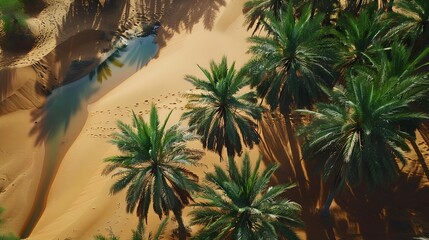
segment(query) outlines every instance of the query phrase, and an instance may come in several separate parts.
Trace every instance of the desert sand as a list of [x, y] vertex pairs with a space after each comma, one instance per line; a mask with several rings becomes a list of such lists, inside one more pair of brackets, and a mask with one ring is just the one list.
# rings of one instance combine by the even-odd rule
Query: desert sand
[[[5, 71], [8, 81], [1, 82], [0, 135], [0, 206], [6, 209], [3, 215], [4, 222], [0, 227], [0, 232], [12, 232], [19, 234], [28, 231], [30, 240], [71, 239], [90, 239], [96, 234], [107, 234], [111, 230], [123, 239], [127, 239], [137, 224], [137, 216], [125, 212], [125, 191], [114, 196], [109, 195], [109, 189], [114, 180], [100, 174], [105, 165], [103, 159], [118, 153], [117, 149], [108, 142], [110, 134], [116, 130], [116, 120], [130, 122], [131, 111], [146, 117], [152, 103], [156, 104], [162, 118], [173, 110], [170, 124], [176, 123], [184, 111], [185, 101], [182, 94], [193, 89], [191, 85], [183, 79], [186, 74], [203, 76], [196, 64], [207, 68], [210, 60], [218, 61], [225, 55], [240, 68], [250, 57], [246, 52], [249, 45], [246, 40], [251, 34], [245, 30], [242, 6], [245, 0], [188, 0], [130, 1], [93, 15], [80, 13], [82, 0], [69, 1], [48, 0], [48, 5], [39, 15], [29, 19], [30, 27], [38, 38], [35, 48], [25, 55], [11, 59], [3, 57], [0, 63], [5, 67], [18, 66], [20, 70]], [[79, 102], [66, 116], [67, 123], [50, 124], [44, 116], [51, 114], [42, 108], [48, 94], [44, 92], [64, 83], [71, 82], [88, 73], [90, 69], [98, 64], [116, 36], [136, 27], [141, 19], [148, 21], [160, 20], [162, 24], [156, 40], [160, 48], [156, 57], [140, 70], [122, 82]], [[366, 215], [356, 219], [356, 212], [351, 216], [334, 203], [332, 210], [335, 215], [333, 222], [323, 225], [315, 210], [323, 204], [322, 200], [303, 205], [308, 239], [326, 239], [336, 236], [359, 236], [369, 234], [384, 227], [372, 223], [386, 223], [385, 219], [373, 215], [374, 221], [369, 221]], [[283, 163], [288, 159], [284, 129], [277, 119], [265, 118], [260, 127], [266, 143], [250, 151], [253, 160], [261, 153], [272, 161]], [[414, 192], [400, 192], [415, 197], [429, 196], [426, 188], [421, 187], [427, 184], [413, 154], [408, 157], [414, 161], [405, 168], [410, 179], [419, 179]], [[214, 153], [207, 152], [201, 162], [206, 166], [192, 169], [203, 179], [205, 172], [210, 172], [214, 163], [224, 165]], [[275, 180], [284, 183], [289, 181], [291, 171], [288, 164], [282, 164]], [[84, 69], [71, 75], [68, 66], [76, 60], [89, 62]], [[355, 199], [339, 198], [339, 204], [349, 212], [348, 205], [365, 206]], [[35, 63], [37, 68], [43, 65], [53, 66], [40, 79], [36, 76]], [[324, 199], [327, 192], [320, 189], [305, 195], [314, 199]], [[155, 230], [160, 221], [157, 216], [151, 215], [147, 230]], [[419, 143], [428, 163], [429, 149], [421, 139]], [[398, 202], [405, 206], [411, 203], [393, 198], [388, 207], [393, 208]], [[407, 216], [397, 215], [392, 218], [401, 221]], [[200, 142], [193, 142], [192, 147], [201, 148]], [[176, 227], [175, 222], [170, 222], [169, 229]], [[142, 15], [138, 8], [151, 14]], [[191, 209], [186, 207], [184, 214], [186, 223], [186, 214]], [[306, 239], [306, 233], [300, 232], [302, 239]], [[301, 176], [306, 181], [313, 176]], [[382, 197], [389, 200], [390, 194]], [[420, 206], [424, 199], [415, 204]], [[30, 234], [29, 225], [34, 227]], [[33, 219], [29, 216], [40, 216]]]

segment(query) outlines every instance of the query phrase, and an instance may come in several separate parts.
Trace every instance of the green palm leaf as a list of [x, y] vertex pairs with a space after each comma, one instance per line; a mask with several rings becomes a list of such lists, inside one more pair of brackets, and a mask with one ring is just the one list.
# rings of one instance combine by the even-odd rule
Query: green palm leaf
[[188, 124], [197, 134], [202, 136], [201, 140], [203, 147], [216, 152], [221, 158], [224, 146], [227, 151], [228, 156], [240, 155], [243, 148], [243, 144], [251, 148], [255, 144], [259, 144], [259, 137], [256, 129], [257, 125], [255, 120], [260, 119], [262, 109], [256, 105], [256, 94], [252, 91], [242, 89], [248, 84], [247, 80], [241, 73], [237, 73], [235, 69], [235, 63], [229, 67], [225, 56], [219, 64], [212, 61], [210, 64], [210, 71], [199, 66], [200, 70], [204, 73], [206, 79], [200, 79], [194, 76], [186, 76], [185, 79], [194, 85], [198, 91], [186, 94], [188, 101], [186, 108], [188, 109], [181, 118], [189, 120]]
[[386, 46], [392, 41], [392, 36], [386, 33], [391, 25], [391, 22], [378, 12], [375, 12], [370, 9], [366, 9], [358, 16], [345, 13], [339, 17], [336, 29], [333, 33], [337, 38], [341, 46], [340, 50], [341, 58], [341, 62], [338, 67], [340, 68], [342, 72], [347, 72], [352, 66], [370, 64], [371, 59], [369, 58], [376, 56]]
[[[123, 155], [108, 158], [104, 159], [108, 164], [103, 172], [104, 176], [111, 173], [118, 180], [111, 186], [111, 193], [114, 194], [128, 187], [126, 198], [127, 204], [126, 210], [131, 213], [135, 211], [140, 220], [147, 220], [149, 208], [151, 201], [154, 210], [159, 216], [168, 215], [171, 210], [177, 218], [181, 218], [181, 210], [193, 200], [190, 193], [198, 190], [198, 177], [184, 167], [196, 165], [202, 155], [201, 151], [188, 148], [186, 142], [198, 139], [185, 128], [181, 127], [177, 124], [167, 128], [167, 123], [170, 115], [161, 123], [155, 106], [153, 104], [148, 123], [141, 117], [133, 113], [132, 126], [119, 121], [118, 126], [120, 132], [113, 134], [112, 143], [116, 145]], [[180, 226], [182, 232], [185, 227]]]
[[311, 8], [308, 7], [303, 10], [298, 19], [295, 19], [295, 13], [290, 5], [286, 12], [280, 15], [280, 20], [271, 14], [267, 14], [264, 21], [264, 26], [269, 29], [271, 35], [267, 37], [253, 37], [249, 38], [251, 45], [248, 51], [254, 55], [244, 68], [244, 73], [250, 77], [253, 85], [257, 87], [258, 93], [260, 97], [265, 99], [272, 109], [279, 107], [283, 113], [288, 112], [291, 107], [295, 105], [299, 107], [310, 107], [314, 100], [322, 95], [319, 85], [330, 86], [333, 81], [335, 74], [331, 66], [336, 60], [336, 56], [333, 50], [335, 47], [335, 42], [327, 35], [330, 33], [321, 27], [321, 23], [323, 19], [323, 15], [317, 14], [311, 18]]
[[271, 165], [259, 175], [258, 170], [260, 165], [261, 159], [257, 160], [256, 167], [252, 169], [248, 155], [246, 154], [243, 159], [243, 164], [240, 170], [231, 156], [228, 161], [228, 172], [217, 166], [214, 173], [208, 173], [206, 176], [206, 185], [204, 185], [202, 193], [197, 196], [202, 200], [192, 205], [198, 207], [191, 212], [191, 224], [205, 226], [193, 237], [196, 239], [277, 239], [281, 236], [287, 239], [298, 239], [292, 228], [302, 225], [298, 214], [302, 211], [300, 205], [280, 197], [286, 190], [291, 188], [292, 185], [287, 186], [281, 185], [268, 187], [269, 181], [278, 165]]
[[[409, 95], [407, 91], [413, 91], [411, 87], [399, 84], [402, 81], [408, 81], [404, 78], [394, 77], [389, 74], [372, 75], [359, 72], [359, 74], [350, 76], [346, 89], [333, 91], [329, 94], [332, 101], [328, 104], [316, 104], [317, 112], [305, 112], [313, 115], [312, 122], [300, 130], [300, 135], [305, 139], [304, 151], [309, 158], [322, 160], [324, 167], [324, 175], [328, 178], [335, 178], [339, 176], [345, 182], [351, 185], [365, 184], [371, 187], [388, 184], [397, 176], [396, 159], [404, 161], [403, 152], [409, 150], [405, 140], [409, 138], [409, 134], [401, 130], [401, 123], [420, 121], [429, 117], [424, 113], [416, 113], [410, 108], [410, 104], [418, 100], [427, 89], [419, 88], [420, 94]], [[417, 80], [416, 85], [425, 84], [425, 78], [411, 78]], [[391, 76], [387, 80], [381, 77]], [[404, 91], [403, 87], [409, 89]]]
[[397, 9], [397, 11], [391, 13], [389, 18], [394, 21], [395, 25], [388, 33], [393, 36], [398, 36], [403, 39], [415, 39], [424, 33], [428, 34], [429, 28], [429, 2], [425, 0], [410, 0], [406, 1], [395, 1], [395, 6]]
[[285, 0], [249, 0], [244, 3], [243, 10], [245, 14], [246, 18], [246, 22], [245, 22], [248, 26], [247, 30], [254, 28], [252, 35], [256, 33], [263, 25], [262, 23], [267, 13], [270, 13], [277, 17], [286, 9], [287, 1]]

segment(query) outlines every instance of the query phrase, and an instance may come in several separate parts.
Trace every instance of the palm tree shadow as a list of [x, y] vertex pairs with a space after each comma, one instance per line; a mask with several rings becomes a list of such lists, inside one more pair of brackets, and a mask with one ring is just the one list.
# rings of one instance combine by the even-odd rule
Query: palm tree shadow
[[263, 115], [262, 119], [259, 123], [259, 128], [261, 139], [259, 146], [265, 165], [274, 162], [281, 164], [275, 175], [274, 181], [278, 184], [287, 184], [292, 182], [297, 183], [299, 178], [306, 179], [307, 184], [300, 185], [288, 192], [288, 197], [302, 205], [302, 215], [303, 219], [306, 224], [305, 231], [308, 239], [332, 239], [333, 233], [332, 224], [327, 223], [319, 216], [317, 207], [321, 205], [324, 198], [327, 194], [323, 189], [320, 175], [316, 174], [313, 170], [308, 171], [314, 167], [307, 164], [302, 166], [305, 172], [299, 172], [294, 166], [290, 150], [290, 146], [284, 119], [280, 113], [273, 113], [266, 111]]
[[87, 101], [97, 90], [89, 81], [84, 79], [80, 81], [54, 90], [45, 103], [43, 107], [39, 109], [35, 109], [31, 112], [32, 120], [35, 124], [31, 130], [30, 135], [37, 135], [35, 145], [39, 145], [45, 142], [45, 140], [51, 139], [61, 132], [66, 132], [74, 115], [79, 111], [82, 105], [82, 102]]
[[286, 130], [280, 115], [278, 114], [268, 112], [264, 112], [262, 120], [259, 123], [259, 127], [261, 139], [260, 148], [265, 162], [270, 163], [275, 162], [280, 164], [280, 171], [282, 172], [282, 176], [281, 180], [277, 175], [274, 176], [276, 182], [290, 182], [294, 181], [295, 170], [292, 163], [292, 157], [290, 153], [287, 149], [289, 146], [289, 142], [285, 134]]
[[119, 68], [123, 67], [125, 65], [124, 64], [120, 59], [123, 53], [127, 51], [127, 47], [121, 47], [114, 51], [106, 60], [101, 63], [93, 70], [89, 73], [89, 77], [91, 81], [92, 80], [96, 77], [98, 82], [101, 83], [106, 80], [110, 77], [112, 76], [112, 72], [111, 67], [115, 66]]
[[[149, 59], [147, 54], [143, 54], [147, 51], [146, 47], [146, 43], [143, 41], [152, 41], [150, 35], [149, 38], [146, 37], [144, 40], [135, 42], [133, 46], [133, 51], [129, 51], [125, 57], [123, 61], [126, 65], [135, 69], [136, 71], [140, 69], [145, 65], [147, 64]], [[151, 36], [155, 37], [155, 35], [151, 35]]]
[[[35, 124], [30, 133], [31, 136], [37, 134], [35, 145], [39, 145], [48, 139], [51, 139], [62, 131], [65, 132], [68, 128], [72, 119], [89, 100], [101, 89], [101, 84], [105, 81], [112, 77], [115, 82], [123, 80], [125, 74], [134, 73], [150, 60], [154, 54], [152, 51], [157, 51], [157, 47], [153, 42], [153, 37], [147, 37], [134, 40], [128, 45], [116, 50], [92, 71], [88, 75], [83, 77], [79, 80], [56, 89], [49, 95], [43, 107], [32, 111], [32, 120]], [[114, 83], [106, 87], [103, 91], [112, 88]], [[99, 80], [96, 82], [92, 81], [95, 79]]]
[[[49, 84], [56, 87], [73, 82], [88, 74], [92, 69], [98, 65], [99, 61], [93, 57], [98, 54], [106, 52], [113, 48], [112, 41], [115, 36], [119, 35], [121, 22], [121, 19], [128, 19], [130, 12], [130, 0], [121, 1], [109, 0], [102, 1], [94, 0], [76, 0], [71, 4], [67, 13], [63, 18], [61, 23], [57, 25], [58, 30], [57, 41], [61, 43], [50, 53], [43, 60], [47, 63], [43, 64], [52, 72], [51, 65], [56, 67], [54, 76], [50, 76], [49, 82], [55, 81], [55, 84]], [[69, 74], [74, 63], [80, 63], [90, 62], [91, 67], [81, 69], [73, 74]]]
[[153, 21], [159, 21], [162, 26], [158, 34], [157, 41], [161, 48], [166, 46], [167, 41], [173, 37], [175, 33], [180, 33], [183, 31], [188, 32], [192, 32], [194, 25], [202, 21], [205, 29], [211, 30], [214, 25], [214, 21], [221, 7], [226, 5], [225, 0], [185, 0], [181, 1], [163, 0], [140, 0], [140, 4], [144, 10], [144, 15], [148, 16]]
[[426, 200], [429, 199], [429, 184], [422, 184], [424, 176], [423, 171], [417, 162], [412, 165], [411, 170], [402, 171], [397, 181], [387, 188], [379, 188], [368, 191], [363, 187], [352, 189], [348, 188], [341, 194], [339, 194], [335, 201], [341, 209], [340, 217], [345, 216], [342, 223], [340, 218], [336, 217], [334, 221], [334, 227], [337, 231], [337, 235], [346, 238], [357, 235], [364, 239], [413, 239], [413, 237], [420, 236], [429, 232], [429, 207]]
[[348, 188], [342, 191], [335, 199], [336, 204], [331, 208], [331, 217], [321, 217], [317, 210], [325, 201], [327, 194], [326, 188], [330, 184], [324, 182], [320, 177], [318, 161], [306, 162], [303, 166], [304, 172], [297, 172], [297, 168], [293, 166], [292, 157], [289, 150], [289, 143], [283, 119], [280, 114], [265, 112], [259, 124], [259, 130], [261, 138], [260, 149], [266, 164], [276, 162], [281, 164], [273, 181], [282, 184], [297, 182], [300, 174], [307, 178], [308, 184], [304, 186], [297, 186], [294, 191], [289, 192], [289, 198], [301, 204], [303, 208], [302, 216], [306, 224], [305, 231], [308, 239], [411, 239], [415, 236], [421, 236], [429, 232], [429, 207], [427, 203], [429, 196], [429, 184], [425, 183], [424, 174], [422, 169], [416, 160], [410, 162], [408, 168], [404, 169], [399, 179], [389, 188], [377, 189], [368, 192], [365, 188]]
[[[151, 37], [146, 37], [132, 42], [132, 46], [124, 46], [120, 47], [113, 52], [108, 58], [101, 63], [93, 70], [89, 73], [89, 77], [91, 81], [95, 79], [100, 83], [103, 83], [103, 81], [108, 80], [112, 75], [112, 67], [121, 68], [125, 66], [133, 72], [136, 72], [146, 65], [153, 56], [149, 54], [150, 52], [147, 47], [147, 41], [153, 41]], [[128, 49], [132, 48], [132, 50]]]

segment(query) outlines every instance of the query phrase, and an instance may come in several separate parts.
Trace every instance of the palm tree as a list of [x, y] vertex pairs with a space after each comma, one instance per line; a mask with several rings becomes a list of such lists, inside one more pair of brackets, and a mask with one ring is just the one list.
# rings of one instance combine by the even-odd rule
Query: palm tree
[[396, 1], [395, 4], [397, 11], [391, 13], [390, 18], [395, 22], [395, 26], [390, 31], [391, 35], [399, 36], [412, 39], [417, 39], [421, 35], [422, 43], [427, 44], [423, 40], [428, 40], [429, 30], [429, 1], [423, 0], [409, 0], [407, 1]]
[[4, 26], [3, 27], [6, 33], [15, 33], [15, 31], [19, 31], [20, 28], [25, 27], [26, 27], [25, 19], [26, 17], [24, 11], [24, 5], [21, 0], [3, 0], [0, 4], [0, 18], [2, 21]]
[[28, 27], [26, 21], [27, 17], [24, 12], [24, 5], [21, 0], [2, 0], [0, 3], [0, 19], [3, 25], [3, 28], [5, 35], [3, 40], [2, 38], [0, 43], [2, 47], [9, 50], [20, 51], [25, 51], [30, 50], [34, 43], [35, 39]]
[[[168, 222], [168, 218], [165, 218], [161, 223], [158, 228], [156, 233], [155, 234], [149, 233], [148, 237], [145, 239], [150, 240], [158, 240], [162, 239]], [[140, 221], [138, 224], [137, 229], [132, 231], [133, 234], [131, 240], [144, 240], [145, 238], [145, 231], [143, 223]], [[111, 229], [109, 229], [109, 236], [107, 237], [103, 235], [98, 235], [94, 236], [94, 240], [119, 240], [120, 238], [116, 235], [113, 233]]]
[[0, 240], [19, 240], [20, 238], [12, 234], [7, 234], [9, 235], [0, 235]]
[[116, 235], [113, 233], [111, 229], [109, 229], [109, 236], [107, 237], [103, 235], [98, 235], [94, 236], [94, 240], [119, 240], [120, 238]]
[[[400, 125], [405, 122], [414, 122], [428, 118], [424, 114], [414, 112], [409, 105], [420, 99], [423, 92], [422, 88], [425, 84], [422, 79], [416, 78], [402, 79], [400, 83], [386, 78], [380, 78], [372, 73], [359, 72], [355, 75], [351, 75], [345, 89], [338, 87], [332, 91], [326, 90], [329, 94], [331, 103], [316, 103], [316, 111], [300, 110], [303, 112], [311, 114], [313, 118], [311, 123], [301, 129], [300, 133], [305, 141], [303, 149], [309, 159], [319, 159], [323, 165], [323, 175], [325, 179], [332, 182], [333, 186], [322, 211], [322, 215], [328, 215], [330, 205], [336, 193], [346, 184], [353, 186], [362, 185], [371, 188], [388, 184], [397, 177], [399, 170], [396, 159], [404, 165], [406, 161], [403, 155], [403, 151], [410, 151], [406, 141], [412, 137], [408, 131]], [[417, 82], [410, 84], [413, 80]]]
[[377, 55], [371, 59], [371, 64], [373, 65], [375, 72], [379, 78], [388, 79], [393, 79], [398, 82], [401, 82], [411, 77], [424, 78], [426, 74], [422, 69], [429, 64], [425, 59], [429, 54], [429, 46], [421, 51], [417, 56], [413, 56], [412, 49], [401, 42], [396, 41], [391, 44], [387, 51], [382, 51]]
[[[18, 240], [20, 239], [16, 236], [10, 233], [11, 234], [6, 235], [0, 234], [0, 240]], [[4, 210], [1, 206], [0, 209], [0, 216], [4, 211]], [[2, 219], [0, 219], [0, 224], [2, 223]]]
[[[423, 60], [429, 55], [429, 47], [420, 52], [418, 56], [414, 57], [411, 49], [400, 43], [394, 42], [391, 46], [389, 51], [385, 54], [381, 54], [372, 60], [375, 65], [374, 72], [371, 74], [378, 79], [385, 79], [385, 82], [390, 82], [397, 85], [396, 89], [407, 89], [402, 94], [404, 98], [419, 98], [413, 105], [412, 109], [428, 112], [428, 108], [423, 104], [426, 102], [429, 80], [429, 75], [421, 69], [428, 65], [429, 63]], [[401, 129], [407, 129], [410, 136], [408, 139], [417, 155], [420, 163], [428, 179], [429, 179], [429, 169], [426, 164], [423, 155], [417, 145], [416, 140], [415, 131], [418, 130], [423, 137], [427, 134], [420, 120], [415, 122], [405, 122], [401, 123]]]
[[132, 127], [120, 121], [117, 122], [120, 133], [115, 133], [111, 142], [116, 145], [122, 154], [105, 159], [108, 164], [102, 173], [106, 175], [116, 170], [113, 176], [118, 178], [109, 191], [114, 194], [128, 187], [126, 199], [127, 204], [126, 211], [132, 213], [136, 208], [136, 213], [140, 220], [147, 220], [149, 206], [152, 200], [154, 210], [159, 216], [168, 215], [170, 210], [174, 213], [179, 225], [179, 239], [186, 239], [186, 230], [182, 218], [182, 209], [192, 201], [191, 193], [198, 189], [198, 176], [185, 168], [185, 166], [194, 166], [202, 156], [202, 152], [187, 147], [186, 142], [197, 139], [193, 134], [176, 124], [166, 129], [166, 125], [171, 113], [160, 126], [157, 108], [153, 105], [151, 110], [149, 123], [145, 122], [141, 116], [136, 116], [133, 112], [133, 123]]
[[188, 102], [185, 108], [190, 109], [182, 115], [182, 119], [189, 119], [189, 125], [191, 130], [195, 131], [198, 135], [202, 136], [201, 140], [203, 147], [216, 152], [222, 159], [222, 151], [225, 146], [228, 156], [242, 155], [242, 143], [250, 148], [259, 143], [259, 138], [256, 129], [257, 125], [255, 121], [261, 118], [261, 113], [262, 109], [257, 104], [257, 98], [255, 92], [242, 89], [248, 85], [248, 81], [243, 75], [236, 72], [234, 63], [229, 67], [225, 56], [218, 65], [212, 60], [210, 66], [210, 71], [199, 66], [200, 70], [204, 73], [205, 79], [200, 79], [194, 76], [187, 75], [185, 79], [194, 85], [200, 91], [187, 94]]
[[205, 226], [196, 235], [193, 239], [247, 239], [251, 240], [255, 239], [298, 239], [297, 235], [294, 233], [293, 228], [301, 225], [300, 214], [301, 208], [299, 204], [280, 197], [286, 190], [290, 189], [293, 185], [284, 185], [268, 186], [270, 179], [279, 165], [274, 165], [268, 166], [260, 175], [258, 172], [261, 160], [261, 158], [256, 162], [256, 166], [252, 169], [248, 155], [246, 153], [242, 162], [241, 172], [231, 156], [228, 160], [228, 172], [224, 171], [221, 167], [215, 166], [215, 172], [206, 174], [206, 178], [207, 184], [203, 186], [203, 190], [199, 197], [203, 201], [193, 204], [197, 208], [190, 213], [192, 217], [191, 224]]
[[246, 18], [246, 22], [245, 22], [248, 26], [247, 30], [254, 28], [252, 35], [254, 35], [261, 27], [267, 13], [272, 13], [270, 14], [274, 15], [277, 19], [286, 8], [286, 0], [249, 0], [244, 3], [243, 10]]
[[[375, 6], [377, 6], [373, 4], [378, 4], [378, 1], [380, 0], [347, 0], [343, 1], [339, 1], [343, 3], [343, 9], [347, 12], [354, 15], [358, 15], [361, 10], [366, 8], [364, 7], [372, 4]], [[384, 5], [385, 0], [382, 0]]]
[[299, 19], [295, 19], [293, 10], [290, 5], [279, 21], [272, 15], [268, 15], [264, 24], [272, 34], [267, 37], [254, 37], [248, 38], [252, 45], [248, 51], [254, 55], [244, 68], [245, 73], [252, 79], [252, 85], [257, 87], [258, 95], [266, 100], [272, 110], [279, 108], [284, 117], [292, 154], [297, 167], [301, 166], [299, 150], [290, 116], [291, 109], [295, 107], [311, 107], [314, 100], [322, 96], [321, 86], [331, 86], [335, 75], [331, 67], [336, 59], [334, 51], [337, 48], [325, 28], [320, 27], [324, 16], [320, 14], [315, 15], [311, 19], [311, 9], [308, 7], [304, 9]]
[[387, 45], [391, 39], [392, 36], [386, 34], [391, 22], [382, 17], [382, 15], [369, 9], [364, 9], [358, 17], [345, 13], [339, 17], [336, 29], [337, 30], [333, 32], [341, 46], [339, 49], [341, 58], [340, 63], [338, 66], [342, 74], [340, 81], [340, 83], [346, 74], [353, 66], [370, 64], [371, 58], [377, 56], [380, 51], [384, 51], [383, 47]]

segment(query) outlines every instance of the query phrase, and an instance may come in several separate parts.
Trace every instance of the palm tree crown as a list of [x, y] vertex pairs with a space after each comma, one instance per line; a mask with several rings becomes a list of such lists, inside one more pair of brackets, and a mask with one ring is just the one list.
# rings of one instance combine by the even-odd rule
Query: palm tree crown
[[240, 172], [233, 158], [228, 158], [228, 173], [218, 166], [215, 167], [215, 172], [206, 175], [207, 184], [203, 188], [201, 195], [199, 197], [204, 201], [194, 204], [197, 208], [191, 212], [192, 217], [191, 224], [205, 226], [196, 234], [195, 239], [247, 239], [251, 240], [256, 239], [277, 239], [281, 236], [288, 239], [298, 239], [292, 228], [301, 225], [299, 215], [301, 208], [299, 204], [280, 197], [284, 192], [293, 186], [280, 185], [268, 187], [270, 179], [278, 165], [274, 165], [268, 166], [260, 175], [258, 171], [261, 159], [257, 161], [255, 168], [252, 169], [247, 153], [243, 159], [243, 164]]
[[190, 93], [186, 95], [189, 103], [185, 106], [190, 110], [183, 114], [182, 118], [189, 119], [189, 123], [191, 130], [195, 130], [198, 134], [202, 136], [201, 140], [204, 148], [215, 151], [220, 156], [222, 156], [222, 148], [226, 148], [228, 156], [240, 155], [242, 151], [242, 145], [241, 140], [247, 146], [251, 147], [255, 144], [259, 143], [259, 138], [256, 129], [257, 125], [255, 119], [261, 119], [261, 109], [256, 103], [257, 101], [256, 94], [252, 91], [242, 89], [249, 83], [241, 74], [236, 73], [234, 63], [229, 67], [227, 63], [227, 59], [224, 57], [219, 65], [212, 61], [210, 64], [210, 72], [202, 67], [199, 67], [204, 74], [206, 79], [200, 79], [196, 77], [188, 75], [185, 79], [193, 84], [200, 91], [195, 93]]
[[160, 124], [156, 107], [152, 106], [149, 123], [145, 122], [141, 116], [133, 115], [133, 127], [119, 121], [118, 126], [120, 133], [115, 133], [111, 142], [118, 147], [122, 154], [105, 159], [108, 164], [102, 174], [108, 174], [117, 169], [113, 176], [119, 179], [111, 186], [111, 193], [114, 194], [129, 186], [126, 198], [127, 205], [126, 210], [131, 213], [137, 208], [137, 216], [142, 220], [147, 218], [150, 202], [153, 201], [153, 208], [160, 218], [164, 215], [168, 215], [171, 209], [178, 220], [180, 232], [181, 223], [181, 210], [192, 201], [191, 193], [198, 189], [198, 176], [185, 168], [186, 165], [196, 165], [203, 153], [189, 148], [185, 145], [188, 141], [197, 139], [194, 135], [182, 128], [177, 123], [166, 130], [166, 125], [170, 115], [165, 119], [164, 123]]
[[390, 30], [391, 34], [402, 37], [409, 37], [413, 39], [417, 38], [421, 34], [429, 32], [429, 1], [425, 0], [409, 0], [407, 1], [395, 1], [395, 5], [398, 11], [391, 13], [391, 19], [395, 21], [396, 26]]
[[287, 11], [278, 19], [269, 14], [266, 18], [265, 25], [272, 34], [267, 37], [252, 37], [248, 39], [252, 44], [248, 51], [254, 56], [244, 68], [246, 73], [252, 78], [252, 85], [257, 86], [259, 96], [265, 98], [273, 110], [279, 106], [282, 113], [289, 112], [290, 108], [294, 104], [299, 107], [310, 107], [314, 99], [320, 96], [319, 85], [330, 85], [333, 78], [333, 72], [331, 66], [335, 58], [333, 41], [327, 36], [327, 31], [321, 28], [321, 22], [324, 16], [317, 14], [312, 18], [310, 8], [305, 8], [299, 19], [296, 19], [292, 7], [288, 7]]
[[[301, 129], [301, 134], [305, 136], [304, 152], [311, 158], [324, 159], [324, 177], [339, 180], [343, 183], [346, 182], [352, 185], [363, 184], [369, 186], [380, 186], [391, 182], [398, 174], [396, 158], [405, 164], [403, 152], [410, 150], [405, 140], [411, 138], [409, 131], [401, 128], [400, 124], [404, 122], [411, 122], [425, 119], [426, 115], [413, 112], [410, 108], [410, 104], [420, 99], [422, 91], [415, 90], [417, 83], [411, 85], [409, 81], [420, 80], [415, 78], [400, 82], [389, 79], [374, 79], [371, 74], [360, 73], [349, 78], [346, 89], [336, 88], [330, 92], [331, 103], [320, 103], [316, 104], [317, 111], [302, 111], [313, 114], [314, 118], [310, 124]], [[414, 95], [407, 94], [414, 91]]]
[[[139, 222], [136, 230], [132, 230], [132, 236], [131, 240], [146, 240], [144, 239], [151, 240], [159, 240], [163, 238], [167, 226], [168, 220], [168, 218], [165, 218], [161, 223], [154, 235], [151, 231], [146, 238], [145, 234], [145, 230], [144, 226], [142, 222]], [[94, 236], [93, 239], [96, 240], [118, 240], [120, 239], [117, 235], [116, 236], [110, 228], [109, 231], [109, 236], [107, 237], [103, 235], [99, 234]]]
[[248, 24], [248, 30], [254, 27], [254, 31], [253, 31], [252, 35], [256, 33], [260, 29], [261, 25], [265, 18], [266, 14], [270, 13], [274, 15], [275, 17], [279, 17], [282, 11], [286, 10], [286, 0], [249, 0], [244, 3], [243, 10], [246, 16], [246, 24]]
[[334, 33], [339, 41], [341, 47], [340, 50], [341, 62], [338, 67], [344, 72], [348, 71], [352, 66], [370, 64], [370, 58], [378, 54], [382, 49], [390, 40], [392, 36], [386, 34], [391, 22], [384, 18], [380, 13], [370, 9], [364, 9], [358, 17], [346, 13], [339, 18], [336, 30]]

